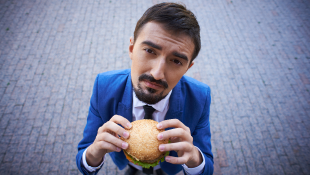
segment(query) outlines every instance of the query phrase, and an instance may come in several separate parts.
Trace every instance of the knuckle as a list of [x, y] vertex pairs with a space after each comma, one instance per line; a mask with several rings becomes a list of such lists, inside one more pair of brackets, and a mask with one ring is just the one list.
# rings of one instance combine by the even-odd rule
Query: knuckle
[[110, 120], [119, 118], [119, 115], [114, 115]]
[[190, 134], [190, 128], [186, 126], [187, 133], [188, 131]]
[[181, 129], [181, 134], [184, 136], [187, 132], [185, 130]]
[[116, 145], [117, 147], [122, 148], [122, 142], [118, 142]]
[[114, 151], [116, 148], [116, 146], [111, 144], [109, 144], [109, 149]]
[[185, 164], [190, 158], [191, 157], [187, 156], [183, 158], [183, 164]]
[[181, 144], [180, 148], [181, 146], [181, 150], [184, 150], [188, 148], [187, 144]]
[[113, 145], [113, 144], [106, 142], [102, 142], [101, 145], [101, 149], [112, 151], [116, 150], [116, 146]]
[[196, 148], [195, 147], [193, 144], [187, 142], [188, 146], [186, 147], [187, 149], [187, 151], [191, 151]]
[[181, 162], [179, 158], [177, 158], [175, 159], [176, 163], [177, 164], [181, 164]]
[[102, 129], [103, 126], [102, 126], [98, 128], [97, 133], [98, 135]]
[[177, 164], [182, 164], [182, 159], [181, 158], [177, 158], [176, 160]]
[[193, 137], [190, 137], [190, 141], [192, 144], [193, 141]]
[[176, 164], [178, 164], [178, 162], [179, 162], [177, 158], [175, 158], [171, 160]]
[[123, 132], [124, 129], [118, 126], [116, 130], [117, 133], [122, 136], [122, 135], [124, 131]]
[[106, 142], [102, 141], [100, 143], [100, 148], [103, 149], [107, 149], [108, 145]]
[[173, 119], [173, 123], [176, 124], [180, 121], [177, 119]]
[[169, 119], [171, 120], [167, 120], [167, 124], [169, 125], [173, 125], [175, 123], [175, 119]]
[[171, 125], [171, 121], [172, 119], [168, 120], [165, 120], [161, 122], [164, 127], [166, 127], [168, 124], [168, 126]]
[[106, 149], [113, 151], [117, 148], [113, 145], [111, 144], [110, 144], [106, 147], [109, 147]]
[[105, 139], [109, 136], [109, 133], [107, 132], [103, 132], [102, 134], [102, 138]]

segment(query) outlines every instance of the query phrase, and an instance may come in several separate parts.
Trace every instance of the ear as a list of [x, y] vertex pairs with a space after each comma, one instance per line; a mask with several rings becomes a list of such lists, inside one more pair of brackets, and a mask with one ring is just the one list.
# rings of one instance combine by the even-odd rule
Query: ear
[[194, 62], [192, 62], [189, 66], [187, 70], [189, 70], [194, 64]]
[[132, 61], [133, 50], [134, 46], [134, 41], [133, 37], [130, 37], [129, 51], [129, 56]]

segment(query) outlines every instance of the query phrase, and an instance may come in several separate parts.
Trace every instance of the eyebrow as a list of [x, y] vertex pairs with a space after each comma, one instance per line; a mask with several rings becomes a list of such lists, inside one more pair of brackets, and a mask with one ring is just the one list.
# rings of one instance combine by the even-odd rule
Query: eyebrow
[[185, 55], [175, 51], [174, 53], [173, 51], [173, 55], [182, 59], [183, 59], [188, 62], [188, 57]]
[[[156, 49], [161, 50], [162, 50], [162, 47], [150, 41], [146, 40], [147, 41], [144, 41], [140, 44], [145, 44]], [[182, 59], [188, 62], [188, 57], [185, 55], [181, 53], [175, 51], [174, 53], [173, 51], [173, 55]]]
[[162, 50], [162, 47], [150, 41], [146, 40], [147, 41], [143, 41], [142, 44], [145, 44], [159, 50]]

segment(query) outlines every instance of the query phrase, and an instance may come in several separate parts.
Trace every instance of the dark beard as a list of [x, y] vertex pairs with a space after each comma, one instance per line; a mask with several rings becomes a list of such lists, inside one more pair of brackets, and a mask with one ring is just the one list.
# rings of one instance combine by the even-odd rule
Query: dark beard
[[[160, 94], [156, 95], [157, 90], [150, 88], [145, 89], [150, 93], [145, 93], [140, 85], [140, 83], [138, 83], [138, 88], [136, 89], [135, 87], [134, 90], [136, 95], [139, 100], [148, 104], [155, 104], [157, 103], [166, 97], [168, 95], [163, 96], [163, 90]], [[165, 89], [168, 88], [168, 84], [165, 82], [161, 80], [155, 80], [152, 76], [144, 74], [142, 74], [139, 78], [139, 82], [143, 80], [146, 80], [157, 83], [158, 84], [163, 85]]]

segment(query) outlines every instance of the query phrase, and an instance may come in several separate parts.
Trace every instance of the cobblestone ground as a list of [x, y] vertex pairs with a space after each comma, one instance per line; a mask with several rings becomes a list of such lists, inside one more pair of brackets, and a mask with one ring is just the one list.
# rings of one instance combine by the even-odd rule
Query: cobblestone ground
[[[187, 74], [209, 85], [212, 91], [211, 117], [212, 142], [215, 164], [215, 174], [310, 174], [310, 136], [310, 63], [310, 1], [306, 0], [199, 0], [195, 1], [183, 1], [196, 15], [201, 25], [202, 49], [194, 65]], [[129, 37], [133, 35], [135, 23], [145, 10], [158, 1], [118, 0], [103, 1], [63, 0], [0, 0], [0, 174], [79, 174], [75, 163], [76, 147], [81, 138], [86, 121], [93, 82], [98, 73], [110, 70], [130, 68], [131, 61], [128, 56]], [[100, 174], [123, 174], [124, 170], [119, 172], [109, 157]]]

